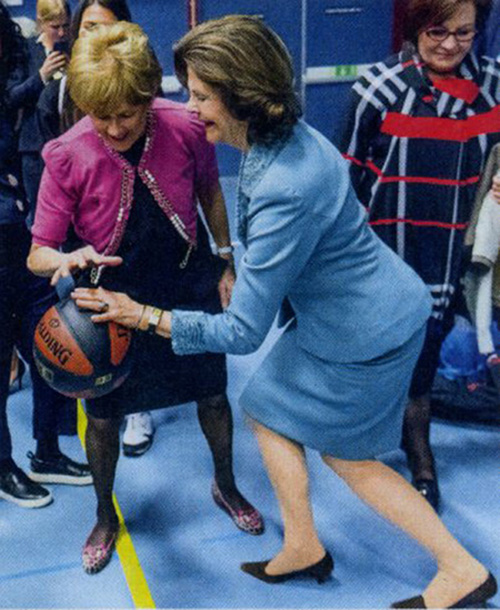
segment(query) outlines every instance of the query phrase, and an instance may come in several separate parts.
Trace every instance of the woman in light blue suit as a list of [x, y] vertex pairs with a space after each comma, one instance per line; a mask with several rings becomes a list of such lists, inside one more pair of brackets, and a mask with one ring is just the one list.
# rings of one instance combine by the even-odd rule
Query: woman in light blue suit
[[253, 421], [261, 450], [280, 504], [285, 526], [284, 548], [270, 561], [242, 564], [242, 570], [266, 582], [281, 582], [297, 576], [312, 576], [322, 583], [333, 570], [333, 561], [317, 536], [309, 501], [304, 446], [319, 450], [324, 460], [364, 501], [420, 542], [437, 559], [438, 573], [421, 596], [397, 603], [395, 607], [450, 607], [460, 604], [471, 606], [493, 596], [496, 589], [495, 578], [452, 537], [428, 503], [398, 474], [375, 459], [375, 455], [399, 447], [402, 421], [410, 378], [423, 341], [425, 325], [430, 312], [430, 297], [419, 277], [372, 233], [350, 184], [347, 167], [336, 149], [320, 134], [298, 119], [300, 111], [293, 89], [293, 75], [289, 56], [281, 40], [256, 17], [232, 16], [198, 25], [176, 45], [176, 74], [189, 89], [191, 105], [205, 124], [208, 141], [229, 143], [244, 152], [238, 191], [238, 232], [245, 249], [229, 307], [220, 315], [183, 311], [166, 312], [130, 300], [126, 295], [98, 289], [77, 289], [73, 295], [79, 306], [96, 310], [95, 322], [115, 320], [127, 326], [172, 338], [173, 350], [179, 354], [207, 352], [250, 353], [261, 345], [278, 312], [287, 327], [242, 394], [241, 405]]

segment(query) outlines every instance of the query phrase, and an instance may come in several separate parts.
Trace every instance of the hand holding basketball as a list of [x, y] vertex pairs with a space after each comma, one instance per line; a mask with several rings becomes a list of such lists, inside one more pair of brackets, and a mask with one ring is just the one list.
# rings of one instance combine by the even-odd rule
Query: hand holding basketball
[[57, 391], [68, 396], [89, 399], [105, 395], [120, 386], [127, 377], [132, 367], [133, 355], [130, 349], [133, 332], [113, 322], [105, 324], [95, 324], [89, 311], [80, 310], [73, 299], [67, 298], [50, 308], [42, 317], [36, 327], [33, 345], [34, 359], [39, 373], [50, 386]]
[[70, 294], [79, 308], [94, 311], [97, 315], [91, 316], [92, 322], [101, 323], [113, 321], [128, 328], [134, 329], [137, 327], [143, 308], [144, 307], [123, 293], [109, 291], [99, 287], [94, 289], [88, 288], [77, 288]]
[[101, 265], [112, 266], [119, 266], [122, 262], [122, 258], [117, 256], [107, 256], [98, 254], [96, 250], [91, 246], [86, 246], [69, 253], [60, 253], [60, 262], [58, 267], [52, 275], [51, 284], [56, 285], [59, 279], [70, 276], [74, 271], [86, 269], [90, 266], [97, 266]]

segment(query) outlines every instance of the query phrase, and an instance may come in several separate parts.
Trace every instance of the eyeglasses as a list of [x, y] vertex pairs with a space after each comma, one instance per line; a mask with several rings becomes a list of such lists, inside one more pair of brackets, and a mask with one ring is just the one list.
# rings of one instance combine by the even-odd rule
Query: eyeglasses
[[460, 28], [454, 31], [449, 31], [446, 27], [435, 26], [427, 29], [425, 32], [430, 39], [436, 42], [443, 42], [450, 36], [454, 36], [457, 42], [462, 43], [470, 42], [475, 36], [477, 31], [474, 27], [468, 27]]

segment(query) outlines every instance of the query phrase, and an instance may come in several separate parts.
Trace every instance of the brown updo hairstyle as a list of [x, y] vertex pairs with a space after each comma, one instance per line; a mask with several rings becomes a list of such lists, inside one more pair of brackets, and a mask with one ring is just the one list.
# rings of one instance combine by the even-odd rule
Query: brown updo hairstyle
[[231, 115], [238, 120], [248, 121], [248, 143], [270, 144], [277, 139], [288, 135], [302, 113], [299, 101], [294, 90], [294, 78], [291, 58], [282, 40], [258, 18], [240, 15], [230, 15], [222, 18], [205, 22], [192, 29], [174, 46], [175, 71], [180, 82], [187, 88], [187, 70], [189, 66], [202, 81], [217, 91]]
[[410, 0], [408, 6], [403, 30], [405, 41], [412, 43], [416, 47], [419, 34], [429, 27], [442, 24], [453, 16], [462, 4], [473, 4], [476, 9], [476, 28], [479, 32], [483, 29], [491, 8], [492, 0]]

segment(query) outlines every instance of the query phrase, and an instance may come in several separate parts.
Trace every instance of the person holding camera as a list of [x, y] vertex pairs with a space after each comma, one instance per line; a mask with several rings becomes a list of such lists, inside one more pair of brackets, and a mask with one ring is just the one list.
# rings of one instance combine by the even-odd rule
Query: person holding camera
[[40, 152], [43, 144], [35, 120], [35, 111], [38, 100], [45, 86], [54, 79], [61, 78], [68, 59], [69, 46], [68, 41], [70, 18], [70, 8], [67, 0], [37, 0], [37, 24], [40, 36], [25, 40], [24, 59], [12, 74], [7, 85], [7, 97], [9, 106], [14, 110], [22, 111], [18, 140], [18, 148], [21, 158], [23, 184], [28, 205], [28, 225], [32, 224], [39, 185], [43, 168]]

